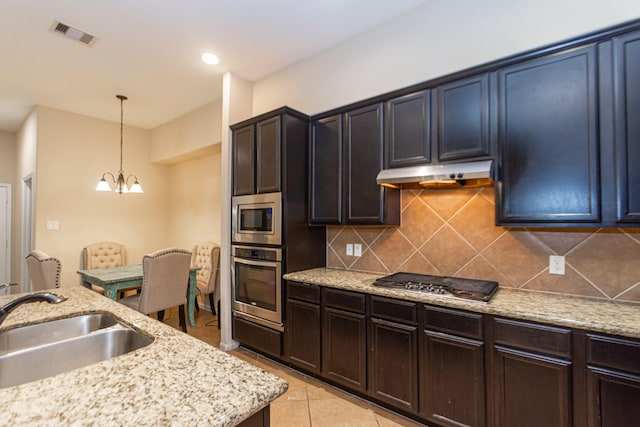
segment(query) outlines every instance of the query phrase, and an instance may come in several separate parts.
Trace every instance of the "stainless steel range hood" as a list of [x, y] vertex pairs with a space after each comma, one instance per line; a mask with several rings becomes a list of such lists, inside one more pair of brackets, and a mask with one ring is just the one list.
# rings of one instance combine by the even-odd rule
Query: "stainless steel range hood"
[[378, 184], [394, 188], [447, 188], [470, 187], [481, 187], [493, 185], [492, 172], [492, 160], [450, 164], [425, 165], [400, 168], [387, 169], [383, 170], [378, 174], [377, 179]]

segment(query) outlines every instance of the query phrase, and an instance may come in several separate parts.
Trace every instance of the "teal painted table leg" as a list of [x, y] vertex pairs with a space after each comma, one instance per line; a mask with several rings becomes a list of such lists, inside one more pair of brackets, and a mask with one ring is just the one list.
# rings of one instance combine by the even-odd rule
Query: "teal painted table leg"
[[115, 301], [116, 299], [117, 301], [117, 288], [113, 286], [105, 286], [104, 289], [104, 294], [106, 297], [111, 299]]
[[190, 271], [189, 280], [188, 292], [187, 305], [187, 310], [189, 322], [192, 327], [196, 326], [195, 325], [194, 310], [196, 294], [196, 271]]

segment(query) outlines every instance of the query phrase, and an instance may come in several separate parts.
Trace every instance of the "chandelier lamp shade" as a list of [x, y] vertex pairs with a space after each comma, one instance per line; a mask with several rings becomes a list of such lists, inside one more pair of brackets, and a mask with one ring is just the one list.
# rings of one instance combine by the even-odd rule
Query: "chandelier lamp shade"
[[[103, 174], [96, 188], [96, 191], [112, 191], [111, 185], [109, 181], [115, 186], [115, 192], [120, 194], [125, 193], [143, 193], [144, 191], [139, 183], [136, 175], [131, 174], [126, 177], [123, 168], [123, 102], [128, 98], [123, 95], [115, 95], [120, 101], [120, 108], [121, 112], [120, 119], [120, 166], [117, 178], [110, 171]], [[129, 188], [129, 180], [133, 180], [134, 181]]]

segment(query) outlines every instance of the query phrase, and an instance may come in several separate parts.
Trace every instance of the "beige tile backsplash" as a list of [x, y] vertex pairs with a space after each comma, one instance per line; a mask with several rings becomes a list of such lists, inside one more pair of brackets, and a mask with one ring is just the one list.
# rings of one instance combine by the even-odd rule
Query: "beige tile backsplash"
[[[327, 267], [387, 274], [399, 271], [495, 280], [503, 287], [508, 287], [619, 300], [640, 302], [640, 229], [565, 229], [515, 228], [495, 226], [495, 201], [493, 188], [478, 189], [432, 190], [402, 190], [401, 227], [327, 227]], [[565, 275], [553, 275], [548, 272], [549, 255], [565, 255]], [[347, 256], [344, 249], [347, 243], [362, 243], [362, 257]]]

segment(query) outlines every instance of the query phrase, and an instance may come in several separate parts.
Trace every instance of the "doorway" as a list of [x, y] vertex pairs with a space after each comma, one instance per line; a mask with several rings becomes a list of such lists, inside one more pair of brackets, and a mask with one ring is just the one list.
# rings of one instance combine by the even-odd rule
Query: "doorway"
[[[11, 185], [0, 183], [0, 283], [7, 283], [11, 281], [11, 209]], [[0, 291], [0, 295], [5, 295], [10, 293], [10, 288], [5, 288]]]
[[[21, 258], [23, 261], [31, 251], [33, 242], [33, 176], [29, 175], [23, 179], [23, 188], [22, 201], [23, 205], [22, 216], [22, 251]], [[30, 277], [25, 262], [21, 262], [21, 291], [26, 292], [30, 291]]]

